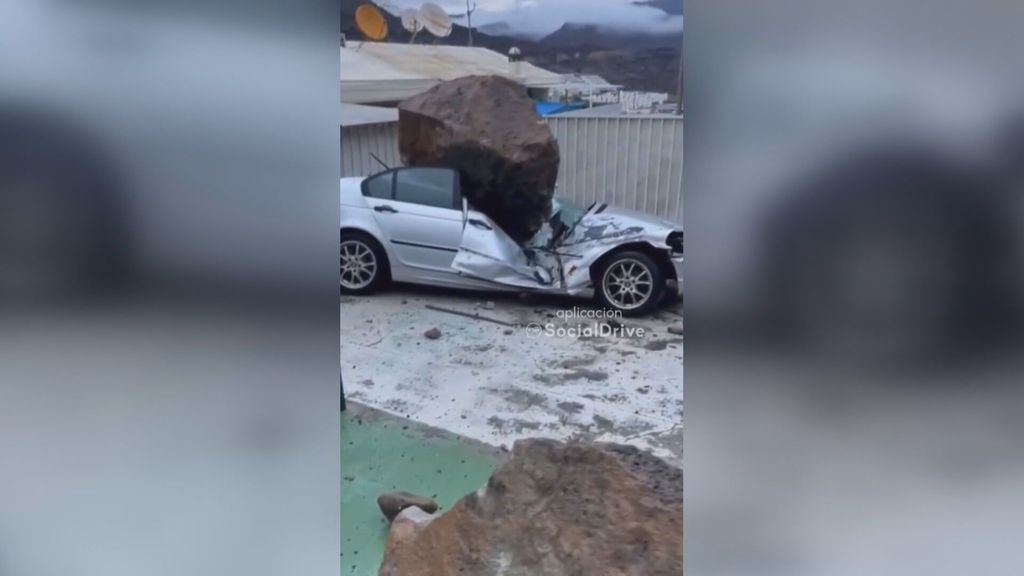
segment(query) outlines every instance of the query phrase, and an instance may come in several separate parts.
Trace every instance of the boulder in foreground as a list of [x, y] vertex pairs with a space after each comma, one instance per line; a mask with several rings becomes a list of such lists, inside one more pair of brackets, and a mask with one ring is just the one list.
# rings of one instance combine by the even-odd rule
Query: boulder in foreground
[[461, 500], [449, 512], [436, 517], [401, 522], [389, 535], [379, 576], [449, 576], [462, 573], [477, 576], [677, 576], [683, 573], [683, 472], [651, 454], [624, 445], [565, 443], [549, 440], [526, 440], [515, 443], [511, 459], [495, 472], [485, 487]]

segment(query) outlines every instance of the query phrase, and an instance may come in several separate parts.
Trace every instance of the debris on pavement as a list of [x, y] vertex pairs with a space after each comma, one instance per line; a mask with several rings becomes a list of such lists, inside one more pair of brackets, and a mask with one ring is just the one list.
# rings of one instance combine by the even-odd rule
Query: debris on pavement
[[393, 521], [399, 513], [408, 508], [412, 507], [416, 507], [429, 514], [433, 514], [439, 508], [435, 501], [430, 498], [421, 496], [409, 492], [399, 491], [382, 494], [377, 499], [378, 505], [382, 513], [389, 521]]
[[[644, 333], [606, 333], [603, 317], [592, 318], [588, 308], [574, 308], [571, 303], [545, 298], [540, 305], [523, 303], [516, 297], [496, 298], [430, 293], [428, 298], [414, 290], [402, 288], [342, 306], [343, 343], [341, 353], [347, 394], [358, 402], [495, 446], [538, 435], [561, 440], [578, 439], [633, 444], [656, 454], [673, 465], [682, 466], [681, 432], [672, 426], [683, 419], [683, 337], [668, 334], [667, 327], [683, 322], [670, 316], [622, 320], [626, 328], [644, 328]], [[505, 321], [503, 325], [425, 308], [429, 305]], [[422, 333], [435, 326], [443, 333], [438, 341], [427, 340]], [[651, 382], [661, 382], [646, 394], [638, 394], [635, 388]], [[477, 305], [493, 299], [496, 309], [487, 313]], [[375, 318], [373, 330], [361, 329], [364, 318]], [[595, 416], [607, 419], [608, 426], [596, 425]], [[578, 410], [564, 410], [573, 403], [584, 406]], [[371, 387], [360, 384], [370, 378], [376, 384]], [[408, 299], [409, 306], [399, 306], [401, 299]]]
[[515, 443], [511, 456], [483, 487], [460, 500], [449, 512], [432, 517], [411, 508], [398, 517], [389, 532], [379, 576], [448, 576], [455, 573], [488, 576], [503, 574], [529, 574], [533, 576], [562, 576], [566, 574], [600, 574], [604, 576], [624, 576], [632, 574], [682, 574], [683, 566], [683, 471], [635, 447], [613, 444], [562, 442], [545, 439], [527, 439]]
[[424, 336], [428, 339], [435, 340], [439, 339], [442, 335], [441, 331], [436, 327], [428, 330], [424, 332]]
[[516, 242], [525, 242], [538, 232], [550, 216], [560, 160], [558, 144], [548, 125], [538, 116], [534, 103], [520, 84], [499, 76], [468, 76], [443, 83], [399, 104], [399, 150], [405, 166], [447, 166], [460, 172], [461, 192], [475, 208], [490, 217]]
[[675, 325], [667, 328], [667, 330], [670, 334], [682, 336], [685, 333], [683, 325]]
[[456, 315], [468, 318], [492, 323], [510, 327], [517, 327], [516, 324], [500, 320], [479, 315], [480, 314], [464, 312], [448, 308], [428, 304], [424, 306], [430, 310]]

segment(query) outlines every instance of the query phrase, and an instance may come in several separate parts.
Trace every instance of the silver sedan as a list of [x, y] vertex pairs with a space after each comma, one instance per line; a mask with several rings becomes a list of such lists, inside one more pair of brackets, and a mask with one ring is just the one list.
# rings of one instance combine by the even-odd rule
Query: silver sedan
[[656, 308], [668, 292], [682, 290], [683, 226], [647, 215], [597, 203], [585, 209], [556, 197], [549, 222], [529, 241], [518, 245], [487, 216], [473, 208], [460, 193], [457, 172], [442, 168], [398, 168], [366, 178], [344, 178], [340, 185], [340, 284], [342, 293], [370, 294], [392, 281], [464, 289], [534, 292], [596, 298], [600, 305], [631, 316], [646, 314]]

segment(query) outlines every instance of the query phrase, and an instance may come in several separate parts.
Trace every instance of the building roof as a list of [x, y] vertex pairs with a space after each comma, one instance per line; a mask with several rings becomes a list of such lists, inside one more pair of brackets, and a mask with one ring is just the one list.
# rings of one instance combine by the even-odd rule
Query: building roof
[[676, 119], [681, 117], [673, 113], [659, 112], [640, 112], [630, 113], [624, 112], [621, 104], [614, 104], [602, 105], [559, 113], [554, 117], [577, 117], [600, 118], [621, 118]]
[[507, 77], [528, 87], [542, 87], [562, 83], [562, 77], [524, 61], [510, 63], [507, 56], [484, 48], [440, 45], [422, 45], [394, 43], [349, 41], [341, 50], [340, 78], [341, 82], [341, 101], [351, 103], [393, 102], [403, 100], [428, 90], [438, 83], [470, 75], [498, 75]]
[[573, 92], [589, 92], [614, 91], [622, 88], [622, 85], [611, 84], [601, 77], [596, 75], [564, 74], [560, 83], [548, 86], [548, 88]]
[[347, 127], [372, 124], [398, 122], [398, 110], [393, 108], [387, 108], [345, 103], [341, 103], [341, 127]]

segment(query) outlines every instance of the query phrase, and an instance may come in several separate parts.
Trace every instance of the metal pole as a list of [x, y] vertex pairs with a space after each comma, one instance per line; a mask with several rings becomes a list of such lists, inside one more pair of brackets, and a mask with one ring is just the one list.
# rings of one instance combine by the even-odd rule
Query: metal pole
[[684, 83], [683, 68], [683, 49], [685, 45], [685, 40], [681, 42], [680, 51], [680, 57], [678, 77], [678, 91], [676, 109], [676, 115], [682, 115], [683, 109], [683, 87]]

